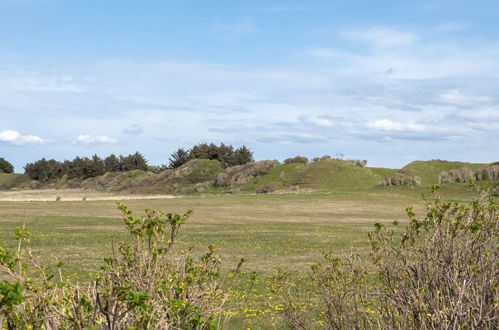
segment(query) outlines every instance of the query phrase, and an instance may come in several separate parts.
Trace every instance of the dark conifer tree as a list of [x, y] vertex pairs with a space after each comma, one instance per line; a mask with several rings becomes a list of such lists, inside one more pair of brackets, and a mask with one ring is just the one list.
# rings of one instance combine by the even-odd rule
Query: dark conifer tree
[[12, 164], [4, 158], [0, 157], [0, 173], [12, 173], [14, 172], [14, 168]]

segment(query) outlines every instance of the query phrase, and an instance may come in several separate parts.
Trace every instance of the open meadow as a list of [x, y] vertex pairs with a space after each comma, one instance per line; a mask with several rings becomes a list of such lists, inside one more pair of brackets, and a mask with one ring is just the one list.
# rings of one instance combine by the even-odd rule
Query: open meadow
[[[185, 247], [192, 246], [195, 252], [200, 254], [209, 243], [214, 243], [222, 259], [222, 268], [226, 271], [235, 269], [240, 259], [244, 258], [242, 281], [226, 281], [232, 295], [228, 303], [233, 305], [233, 317], [229, 324], [237, 328], [249, 326], [261, 325], [264, 319], [270, 328], [280, 323], [273, 317], [278, 307], [270, 305], [266, 281], [276, 269], [304, 275], [309, 271], [309, 266], [319, 261], [323, 252], [330, 250], [336, 254], [343, 255], [353, 252], [365, 257], [369, 249], [367, 233], [373, 229], [375, 223], [402, 222], [406, 221], [405, 208], [412, 205], [419, 214], [425, 209], [420, 195], [429, 193], [428, 188], [378, 187], [362, 191], [301, 194], [229, 195], [141, 199], [125, 200], [126, 204], [139, 216], [147, 208], [182, 213], [191, 208], [195, 213], [181, 229], [180, 240]], [[127, 238], [126, 233], [114, 200], [121, 200], [119, 195], [102, 196], [107, 200], [65, 201], [64, 192], [60, 192], [61, 200], [42, 201], [0, 201], [0, 246], [14, 248], [16, 243], [12, 234], [15, 228], [25, 224], [32, 233], [31, 243], [35, 256], [45, 263], [65, 261], [64, 276], [76, 281], [86, 281], [112, 251], [112, 244]], [[442, 192], [444, 198], [452, 200], [463, 200], [473, 198], [472, 188], [462, 185], [446, 185]], [[76, 199], [76, 191], [70, 197]]]

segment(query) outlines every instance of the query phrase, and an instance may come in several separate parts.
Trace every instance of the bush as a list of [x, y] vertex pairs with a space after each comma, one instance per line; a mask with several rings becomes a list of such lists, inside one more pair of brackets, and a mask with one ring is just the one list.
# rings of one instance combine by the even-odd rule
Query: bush
[[273, 185], [269, 183], [267, 184], [265, 184], [256, 189], [256, 194], [265, 194], [273, 192], [275, 189]]
[[361, 160], [357, 159], [355, 160], [347, 160], [350, 162], [359, 167], [363, 168], [367, 166], [368, 161], [366, 160]]
[[6, 160], [4, 158], [0, 157], [0, 173], [5, 173], [9, 174], [14, 172], [14, 168], [12, 164]]
[[400, 172], [399, 172], [381, 182], [380, 185], [385, 186], [390, 186], [411, 185], [417, 186], [421, 184], [421, 180], [419, 176], [410, 176], [404, 173]]
[[425, 218], [417, 218], [412, 208], [406, 209], [410, 222], [402, 232], [396, 229], [397, 223], [392, 228], [376, 223], [374, 231], [369, 234], [372, 261], [376, 271], [376, 280], [366, 281], [369, 277], [358, 258], [342, 259], [326, 254], [324, 260], [313, 267], [312, 277], [314, 288], [302, 288], [285, 276], [274, 276], [274, 288], [284, 307], [283, 317], [293, 329], [307, 329], [321, 325], [326, 329], [361, 328], [413, 329], [445, 329], [450, 328], [499, 329], [498, 281], [499, 275], [499, 252], [497, 248], [499, 241], [499, 205], [483, 191], [479, 199], [469, 203], [445, 202], [436, 193], [431, 201], [425, 200], [427, 211]]
[[308, 164], [309, 162], [308, 158], [303, 156], [295, 156], [297, 157], [289, 158], [285, 159], [283, 163], [286, 164], [300, 163], [301, 164]]
[[499, 179], [499, 165], [493, 164], [480, 167], [474, 170], [464, 167], [460, 169], [457, 169], [446, 171], [441, 172], [439, 176], [439, 183], [445, 184], [446, 183], [454, 183], [467, 182], [470, 180], [482, 181], [485, 180], [495, 180]]
[[130, 235], [129, 240], [113, 248], [113, 254], [106, 259], [93, 283], [85, 287], [63, 280], [61, 269], [63, 264], [59, 262], [54, 265], [39, 265], [31, 256], [32, 252], [28, 245], [31, 234], [24, 226], [16, 229], [17, 248], [12, 254], [0, 248], [0, 268], [3, 278], [11, 278], [0, 282], [0, 328], [19, 329], [215, 329], [220, 323], [220, 312], [224, 299], [219, 280], [219, 258], [215, 257], [215, 247], [210, 244], [208, 252], [199, 259], [192, 257], [190, 251], [177, 250], [176, 240], [180, 228], [191, 215], [191, 210], [182, 215], [147, 209], [144, 216], [135, 217], [125, 205], [118, 203], [124, 223]]

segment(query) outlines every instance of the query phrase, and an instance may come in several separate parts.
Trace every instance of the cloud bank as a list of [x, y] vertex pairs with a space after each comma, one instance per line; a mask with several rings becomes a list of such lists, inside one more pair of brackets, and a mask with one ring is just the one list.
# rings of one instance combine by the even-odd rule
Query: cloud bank
[[[168, 154], [179, 147], [206, 141], [246, 144], [256, 151], [257, 158], [281, 158], [298, 154], [316, 156], [325, 153], [344, 153], [349, 157], [367, 158], [375, 164], [386, 166], [400, 166], [413, 158], [457, 158], [478, 161], [493, 161], [491, 153], [499, 136], [499, 90], [499, 43], [489, 40], [473, 40], [439, 43], [420, 32], [385, 26], [372, 26], [336, 30], [329, 45], [325, 42], [298, 51], [293, 55], [300, 58], [300, 65], [247, 66], [188, 61], [163, 60], [149, 61], [114, 59], [82, 63], [68, 67], [60, 65], [47, 70], [36, 67], [0, 67], [0, 110], [9, 126], [39, 131], [45, 127], [48, 137], [62, 146], [67, 140], [75, 152], [124, 152], [143, 151], [156, 163], [165, 162]], [[33, 145], [45, 143], [45, 139], [8, 130], [0, 133], [0, 142], [20, 145]], [[257, 32], [252, 20], [244, 20], [232, 26], [219, 26], [217, 33], [253, 34]], [[90, 134], [71, 138], [82, 128], [92, 128]], [[439, 27], [443, 34], [466, 26]], [[26, 124], [22, 116], [36, 119]], [[344, 43], [349, 47], [339, 47], [337, 43]]]

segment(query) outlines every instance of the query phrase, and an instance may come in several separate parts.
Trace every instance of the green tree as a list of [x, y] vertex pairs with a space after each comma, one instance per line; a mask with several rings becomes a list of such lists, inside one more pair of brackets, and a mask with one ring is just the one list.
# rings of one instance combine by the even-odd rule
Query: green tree
[[143, 155], [141, 153], [137, 152], [129, 155], [125, 157], [121, 156], [120, 155], [120, 160], [122, 171], [140, 170], [147, 171], [147, 162]]
[[91, 178], [92, 177], [99, 176], [104, 174], [105, 172], [105, 167], [104, 160], [99, 157], [98, 155], [94, 154], [92, 157], [90, 165], [90, 169], [88, 172]]
[[245, 146], [243, 144], [243, 146], [235, 150], [231, 161], [231, 166], [238, 165], [243, 165], [254, 161], [253, 157], [253, 153]]
[[234, 156], [234, 149], [232, 145], [226, 145], [222, 143], [221, 143], [219, 147], [217, 149], [217, 157], [216, 159], [220, 161], [223, 167], [227, 167], [232, 166], [232, 164]]
[[26, 173], [31, 179], [40, 181], [45, 182], [58, 178], [62, 177], [64, 174], [63, 167], [61, 163], [53, 159], [49, 160], [43, 158], [35, 162], [26, 164], [24, 168]]
[[190, 149], [189, 156], [190, 159], [210, 159], [209, 156], [209, 150], [210, 146], [205, 143], [201, 143], [194, 146]]
[[120, 167], [120, 161], [118, 157], [116, 155], [112, 154], [111, 155], [105, 158], [104, 161], [104, 166], [105, 172], [119, 172], [121, 168]]
[[183, 149], [184, 148], [179, 148], [178, 150], [173, 153], [169, 159], [169, 168], [177, 168], [188, 162], [190, 158], [189, 157], [189, 152]]
[[0, 157], [0, 173], [12, 173], [14, 172], [14, 168], [12, 164], [6, 160], [4, 158]]

